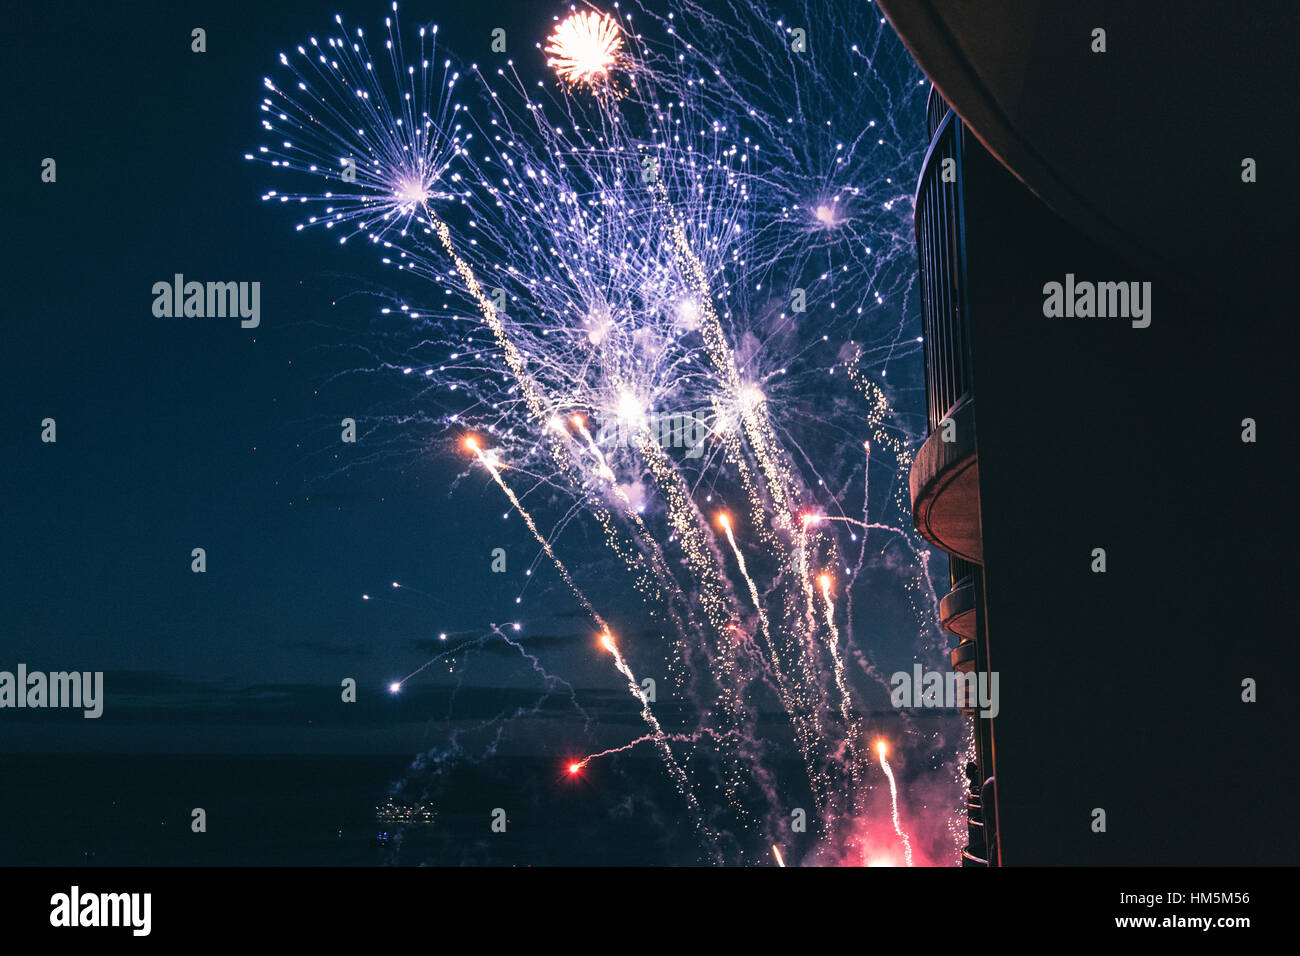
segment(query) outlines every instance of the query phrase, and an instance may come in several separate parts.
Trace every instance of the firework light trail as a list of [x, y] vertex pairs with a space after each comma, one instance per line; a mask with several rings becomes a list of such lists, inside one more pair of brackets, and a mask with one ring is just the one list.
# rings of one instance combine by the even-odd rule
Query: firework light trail
[[[643, 735], [623, 745], [608, 748], [604, 750], [584, 756], [579, 760], [570, 762], [567, 766], [569, 774], [576, 774], [584, 768], [594, 760], [604, 757], [627, 752], [644, 743], [658, 743], [658, 738], [654, 733]], [[701, 730], [691, 733], [664, 733], [664, 739], [671, 742], [694, 744], [706, 737], [714, 736], [710, 731]]]
[[[926, 547], [911, 529], [907, 471], [924, 427], [909, 188], [920, 162], [926, 87], [871, 5], [804, 0], [798, 23], [823, 25], [811, 53], [795, 50], [792, 25], [764, 5], [717, 2], [710, 10], [694, 2], [564, 10], [537, 45], [537, 62], [458, 66], [429, 24], [405, 48], [393, 3], [380, 57], [372, 56], [364, 31], [343, 24], [280, 57], [283, 79], [266, 78], [261, 110], [266, 142], [248, 155], [291, 182], [262, 196], [304, 211], [297, 227], [364, 244], [413, 291], [380, 293], [382, 326], [361, 348], [368, 361], [339, 377], [410, 385], [402, 397], [375, 403], [367, 440], [374, 461], [426, 450], [429, 437], [463, 441], [599, 632], [595, 654], [609, 654], [650, 732], [626, 744], [586, 746], [567, 773], [650, 742], [693, 817], [709, 860], [760, 862], [781, 843], [803, 863], [836, 862], [865, 838], [871, 814], [888, 812], [858, 751], [862, 726], [876, 712], [911, 728], [914, 718], [891, 711], [876, 653], [854, 637], [854, 595], [871, 598], [873, 639], [896, 634], [888, 653], [938, 664], [945, 652]], [[962, 782], [951, 724], [905, 738], [945, 771], [934, 801], [956, 808]], [[683, 727], [663, 728], [636, 673], [666, 676], [686, 708]], [[671, 641], [667, 655], [595, 610], [584, 581], [616, 621], [640, 601], [649, 632]], [[559, 532], [574, 522], [590, 526], [602, 547], [578, 560], [557, 555]], [[926, 858], [955, 859], [960, 837], [947, 810], [932, 823]], [[794, 785], [815, 807], [808, 840], [790, 843], [788, 795]], [[551, 689], [561, 685], [584, 718], [573, 687], [555, 678], [523, 641], [508, 640]], [[467, 755], [463, 736], [416, 762], [441, 771]], [[796, 786], [776, 766], [792, 745], [802, 757], [805, 778]], [[742, 510], [746, 534], [737, 539], [730, 516], [710, 521], [725, 500]], [[391, 686], [428, 679], [446, 651]], [[880, 752], [899, 837], [896, 779]], [[630, 599], [607, 606], [605, 592], [619, 586]]]
[[897, 789], [894, 774], [887, 758], [887, 745], [880, 740], [877, 744], [877, 751], [881, 766], [888, 779], [891, 798], [891, 811], [893, 826], [904, 847], [906, 865], [910, 867], [913, 863], [911, 842], [909, 837], [902, 827], [899, 815]]
[[465, 438], [465, 446], [474, 453], [480, 463], [487, 469], [546, 554], [552, 561], [557, 571], [581, 604], [601, 629], [600, 645], [613, 656], [616, 669], [626, 680], [629, 691], [640, 704], [642, 718], [649, 727], [675, 785], [694, 813], [697, 827], [703, 831], [702, 810], [687, 777], [680, 767], [669, 746], [667, 737], [650, 707], [650, 702], [614, 640], [608, 624], [574, 581], [570, 573], [538, 528], [533, 518], [501, 476], [500, 467], [493, 454], [483, 450], [474, 435]]
[[553, 550], [550, 543], [538, 528], [531, 514], [525, 509], [515, 493], [506, 483], [500, 474], [500, 466], [494, 453], [483, 449], [476, 437], [471, 435], [464, 440], [465, 447], [474, 454], [481, 465], [486, 469], [525, 523], [529, 531], [553, 563], [557, 571], [583, 607], [590, 615], [603, 632], [608, 633], [609, 625], [574, 581], [567, 568]]
[[856, 782], [859, 773], [860, 761], [857, 745], [859, 731], [857, 719], [851, 714], [852, 701], [845, 679], [843, 659], [839, 651], [840, 634], [835, 621], [834, 603], [831, 593], [831, 576], [824, 573], [818, 576], [818, 584], [824, 599], [827, 630], [828, 634], [827, 645], [832, 664], [832, 670], [836, 686], [839, 692], [841, 714], [847, 733], [845, 740], [850, 760], [849, 770], [852, 780]]

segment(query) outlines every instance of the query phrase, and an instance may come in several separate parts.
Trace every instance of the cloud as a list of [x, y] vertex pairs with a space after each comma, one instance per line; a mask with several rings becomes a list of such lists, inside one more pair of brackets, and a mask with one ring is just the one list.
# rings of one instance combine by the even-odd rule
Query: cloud
[[[484, 653], [504, 657], [519, 657], [519, 650], [494, 635], [486, 638], [479, 638], [442, 641], [436, 638], [416, 641], [415, 648], [430, 655], [444, 652], [457, 652], [461, 649], [474, 649], [476, 653]], [[533, 653], [590, 646], [593, 642], [590, 634], [573, 634], [569, 635], [551, 634], [525, 635], [502, 630], [511, 640], [516, 642], [528, 652]]]
[[348, 645], [341, 646], [322, 641], [306, 641], [278, 642], [276, 646], [286, 650], [299, 651], [316, 654], [325, 657], [365, 657], [369, 655], [369, 649], [360, 642]]

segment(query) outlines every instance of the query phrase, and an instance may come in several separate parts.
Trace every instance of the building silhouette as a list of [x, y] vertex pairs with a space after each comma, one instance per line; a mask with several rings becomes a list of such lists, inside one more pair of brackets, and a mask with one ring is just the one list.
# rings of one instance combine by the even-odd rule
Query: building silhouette
[[[1246, 18], [1195, 0], [1172, 13], [1161, 5], [1007, 3], [991, 7], [952, 0], [883, 0], [881, 7], [934, 85], [926, 116], [930, 143], [915, 193], [915, 230], [924, 328], [928, 433], [909, 476], [918, 533], [949, 555], [949, 589], [939, 605], [955, 671], [999, 675], [999, 715], [989, 720], [967, 708], [975, 735], [964, 865], [1287, 863], [1300, 847], [1286, 809], [1298, 777], [1277, 744], [1296, 729], [1293, 680], [1277, 676], [1291, 654], [1278, 644], [1274, 586], [1290, 574], [1290, 534], [1278, 531], [1290, 497], [1287, 425], [1294, 295], [1289, 290], [1297, 208], [1285, 161], [1294, 140], [1275, 120], [1285, 110], [1284, 35], [1295, 35], [1296, 9], [1269, 2]], [[1246, 681], [1272, 684], [1274, 699], [1245, 700]], [[1278, 173], [1268, 184], [1247, 175], [1247, 158]], [[1246, 437], [1271, 419], [1274, 441]], [[1213, 56], [1214, 69], [1188, 69], [1194, 56]], [[1097, 52], [1098, 27], [1110, 46]]]

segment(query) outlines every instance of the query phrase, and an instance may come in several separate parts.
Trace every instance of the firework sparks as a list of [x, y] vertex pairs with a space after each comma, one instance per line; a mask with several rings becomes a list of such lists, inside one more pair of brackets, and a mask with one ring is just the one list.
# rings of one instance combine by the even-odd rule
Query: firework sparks
[[587, 11], [572, 14], [558, 24], [548, 40], [544, 51], [550, 56], [548, 63], [562, 80], [571, 85], [583, 84], [592, 88], [609, 77], [610, 72], [619, 61], [623, 43], [621, 31], [616, 21], [606, 14]]
[[315, 209], [297, 228], [318, 227], [341, 231], [340, 244], [365, 231], [376, 244], [394, 235], [405, 236], [414, 215], [429, 202], [454, 199], [452, 166], [469, 140], [455, 118], [460, 109], [450, 100], [458, 75], [446, 60], [439, 64], [436, 55], [436, 27], [419, 30], [419, 55], [407, 70], [402, 70], [394, 18], [388, 18], [385, 48], [391, 64], [392, 86], [385, 86], [360, 28], [350, 40], [340, 35], [298, 46], [295, 57], [280, 53], [280, 63], [295, 72], [293, 85], [280, 85], [267, 76], [263, 84], [269, 95], [261, 103], [263, 129], [282, 138], [244, 157], [264, 160], [295, 177], [331, 181], [331, 188], [323, 192], [269, 191], [261, 198]]
[[[921, 112], [914, 72], [868, 15], [855, 33], [876, 38], [869, 53], [845, 43], [835, 75], [817, 61], [793, 65], [780, 21], [760, 9], [733, 8], [743, 45], [697, 33], [716, 21], [685, 0], [675, 18], [647, 17], [634, 35], [604, 13], [578, 11], [558, 22], [543, 49], [562, 85], [526, 81], [511, 63], [490, 77], [436, 52], [434, 27], [404, 50], [394, 8], [381, 57], [371, 57], [363, 31], [339, 28], [280, 59], [289, 80], [267, 80], [261, 123], [269, 139], [254, 155], [297, 185], [264, 197], [305, 208], [303, 227], [362, 237], [383, 263], [425, 281], [434, 308], [392, 300], [390, 312], [410, 326], [412, 345], [358, 373], [409, 376], [438, 410], [412, 419], [405, 407], [375, 418], [406, 444], [435, 429], [450, 430], [489, 474], [561, 580], [597, 626], [597, 640], [638, 704], [649, 734], [563, 765], [574, 778], [595, 758], [652, 744], [700, 828], [724, 811], [701, 807], [695, 792], [719, 791], [751, 859], [770, 846], [780, 865], [781, 803], [756, 721], [774, 696], [795, 735], [826, 842], [862, 825], [866, 792], [853, 712], [854, 680], [875, 678], [870, 659], [853, 638], [853, 587], [867, 570], [866, 529], [883, 549], [896, 541], [918, 641], [938, 645], [927, 556], [906, 519], [906, 471], [916, 436], [882, 387], [890, 361], [917, 353], [910, 312], [910, 225], [903, 182], [920, 146], [894, 127], [897, 111]], [[584, 565], [560, 560], [554, 540], [569, 521], [587, 521], [660, 630], [674, 642], [672, 682], [698, 712], [698, 726], [669, 733], [660, 725], [632, 669], [653, 673], [640, 642], [622, 642], [583, 591]], [[809, 287], [818, 336], [807, 335], [776, 277]], [[748, 559], [729, 516], [712, 525], [715, 498], [739, 504]], [[873, 503], [867, 479], [872, 466], [892, 470], [891, 498]], [[701, 427], [698, 456], [673, 454], [685, 418]], [[549, 537], [538, 528], [551, 518], [523, 482], [545, 489], [562, 514]], [[823, 424], [838, 438], [856, 434], [852, 459], [816, 436]], [[834, 568], [843, 604], [838, 622], [828, 574], [820, 581], [812, 568]], [[616, 74], [630, 76], [635, 53], [635, 79], [618, 96], [576, 96], [612, 90]], [[693, 761], [679, 764], [669, 744], [691, 744]], [[558, 680], [515, 644], [550, 687]], [[862, 543], [852, 568], [842, 538]], [[452, 648], [389, 687], [395, 692]], [[882, 755], [900, 835], [893, 775]]]
[[845, 741], [850, 757], [849, 770], [852, 778], [856, 781], [860, 767], [860, 760], [857, 748], [857, 740], [859, 732], [858, 723], [852, 712], [852, 699], [845, 681], [844, 664], [839, 650], [840, 634], [835, 621], [834, 602], [830, 592], [832, 581], [829, 574], [823, 573], [818, 576], [818, 584], [823, 596], [828, 635], [827, 648], [830, 653], [835, 684], [839, 692], [840, 712], [846, 731]]

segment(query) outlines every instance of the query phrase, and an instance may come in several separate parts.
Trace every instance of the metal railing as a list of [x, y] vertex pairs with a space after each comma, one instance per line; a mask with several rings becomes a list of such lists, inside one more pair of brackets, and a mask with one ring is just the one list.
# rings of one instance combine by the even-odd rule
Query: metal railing
[[955, 590], [961, 582], [972, 577], [976, 566], [974, 563], [954, 555], [949, 555], [950, 577], [951, 588]]
[[[962, 174], [962, 123], [951, 111], [947, 111], [934, 133], [917, 190], [915, 224], [919, 268], [926, 368], [927, 416], [931, 433], [970, 389], [969, 333], [967, 329]], [[944, 102], [932, 91], [931, 104]], [[945, 167], [956, 174], [944, 181]]]
[[949, 110], [949, 106], [939, 94], [936, 88], [932, 84], [927, 102], [927, 134], [932, 139]]

